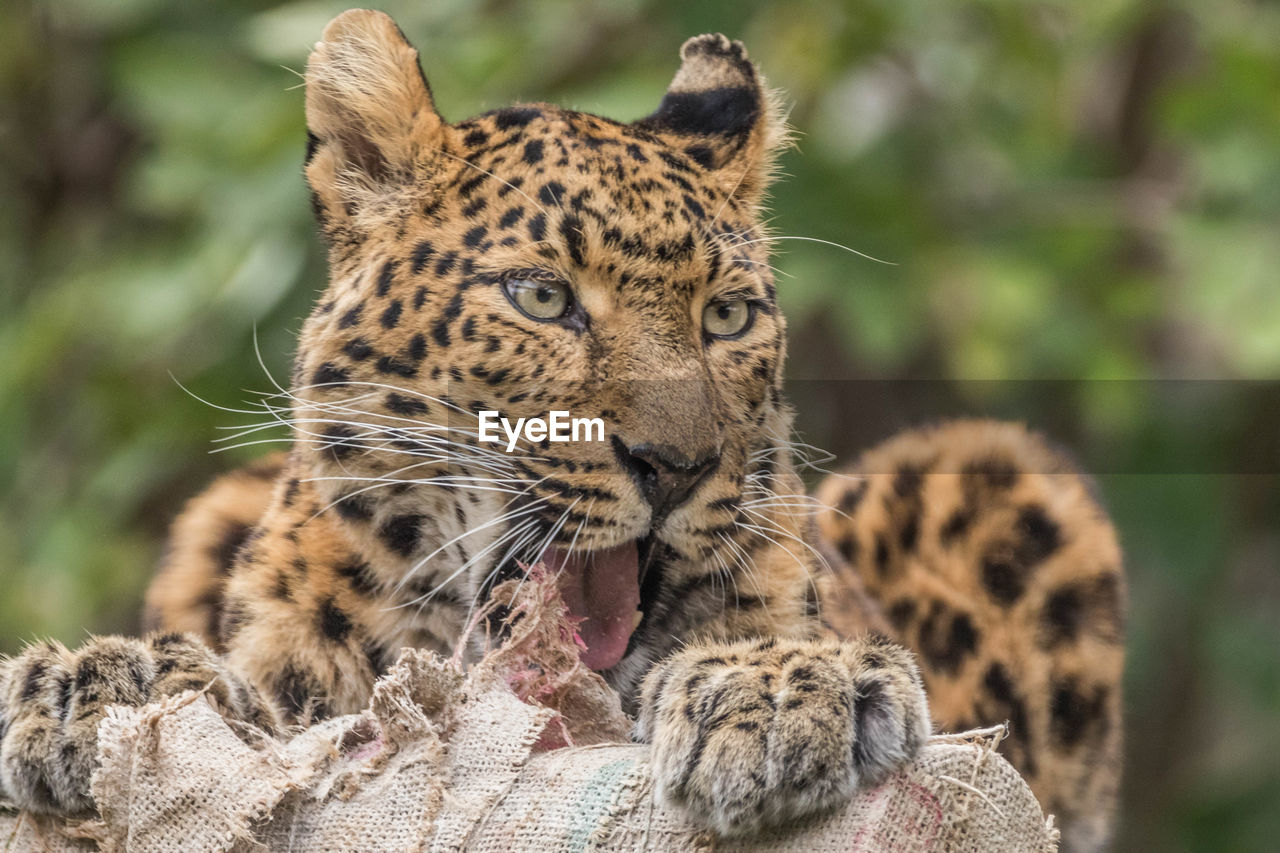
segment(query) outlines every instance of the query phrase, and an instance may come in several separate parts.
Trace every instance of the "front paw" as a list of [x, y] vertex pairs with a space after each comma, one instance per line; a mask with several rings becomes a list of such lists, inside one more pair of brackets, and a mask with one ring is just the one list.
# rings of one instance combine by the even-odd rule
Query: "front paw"
[[931, 731], [922, 682], [909, 651], [883, 640], [867, 639], [845, 643], [772, 640], [687, 649], [661, 663], [645, 678], [637, 734], [652, 744], [652, 763], [657, 794], [664, 802], [681, 807], [723, 835], [739, 835], [835, 807], [848, 800], [857, 788], [872, 785], [913, 758]]
[[254, 689], [224, 669], [218, 657], [190, 636], [171, 634], [154, 636], [145, 641], [113, 637], [97, 637], [75, 652], [51, 641], [32, 646], [13, 659], [0, 661], [0, 793], [22, 808], [37, 812], [64, 814], [92, 810], [89, 781], [97, 765], [97, 730], [108, 707], [115, 705], [137, 706], [188, 690], [201, 690], [224, 715], [269, 728], [273, 721]]

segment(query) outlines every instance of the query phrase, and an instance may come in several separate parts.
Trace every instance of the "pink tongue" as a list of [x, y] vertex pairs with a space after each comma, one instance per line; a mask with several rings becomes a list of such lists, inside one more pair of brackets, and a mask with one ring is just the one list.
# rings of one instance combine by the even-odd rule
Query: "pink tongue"
[[582, 661], [592, 670], [605, 670], [617, 664], [624, 655], [635, 624], [635, 615], [640, 603], [638, 550], [635, 541], [614, 548], [592, 552], [568, 554], [558, 549], [547, 553], [546, 562], [550, 571], [558, 575], [558, 585], [565, 604], [573, 617], [582, 620], [578, 627], [578, 634], [587, 647], [581, 654]]

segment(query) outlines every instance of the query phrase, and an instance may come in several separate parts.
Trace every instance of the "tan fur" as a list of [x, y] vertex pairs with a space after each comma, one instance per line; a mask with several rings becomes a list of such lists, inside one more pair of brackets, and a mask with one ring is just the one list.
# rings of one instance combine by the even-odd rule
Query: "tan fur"
[[[759, 209], [785, 131], [776, 103], [740, 44], [716, 35], [689, 40], [669, 92], [653, 115], [629, 125], [544, 104], [525, 104], [450, 125], [437, 114], [412, 49], [386, 15], [355, 10], [332, 22], [307, 66], [308, 178], [330, 254], [331, 283], [303, 328], [292, 384], [293, 448], [271, 475], [231, 475], [194, 502], [175, 526], [171, 556], [147, 599], [158, 627], [198, 631], [226, 656], [173, 663], [181, 675], [219, 680], [232, 713], [287, 724], [362, 709], [375, 679], [404, 645], [476, 656], [483, 640], [461, 631], [492, 585], [556, 548], [581, 553], [643, 545], [654, 558], [640, 592], [643, 615], [623, 658], [603, 673], [638, 718], [637, 735], [654, 743], [654, 771], [661, 793], [722, 833], [746, 833], [823, 810], [910, 759], [931, 727], [924, 685], [946, 726], [1012, 720], [1014, 757], [1047, 805], [1080, 825], [1081, 850], [1104, 839], [1117, 765], [1120, 639], [1099, 607], [1082, 618], [1062, 591], [1077, 582], [1082, 598], [1122, 588], [1113, 534], [1078, 479], [1019, 427], [968, 424], [903, 436], [862, 461], [865, 485], [844, 478], [824, 487], [823, 544], [788, 449], [792, 414], [781, 390], [786, 339]], [[0, 668], [0, 721], [43, 719], [6, 737], [0, 767], [5, 790], [35, 809], [83, 808], [87, 795], [64, 767], [34, 763], [64, 731], [65, 706], [99, 689], [97, 679], [64, 680], [67, 650], [34, 650]], [[511, 419], [561, 410], [607, 422], [607, 442], [521, 444], [515, 455], [475, 440], [476, 413], [493, 408]], [[1018, 472], [1016, 486], [973, 499], [963, 535], [944, 547], [937, 531], [968, 497], [965, 465], [998, 453]], [[510, 280], [558, 281], [573, 297], [564, 317], [534, 319], [507, 297]], [[732, 298], [749, 306], [752, 322], [737, 336], [714, 336], [703, 325], [704, 309]], [[1022, 582], [1016, 602], [993, 604], [983, 578], [994, 570], [1002, 583]], [[89, 667], [119, 652], [105, 639], [74, 653]], [[693, 482], [677, 501], [655, 498], [654, 482]], [[833, 545], [853, 566], [831, 575], [819, 554]], [[157, 668], [155, 648], [136, 644], [139, 671]], [[921, 655], [921, 670], [908, 650], [868, 631], [890, 630]], [[138, 702], [157, 691], [148, 677], [123, 701]], [[1009, 681], [993, 692], [989, 668], [998, 662]], [[91, 755], [92, 732], [79, 732], [76, 755]], [[921, 608], [921, 621], [899, 620], [906, 600]], [[1070, 638], [1040, 639], [1045, 624]], [[885, 538], [885, 559], [866, 563]]]
[[192, 634], [217, 651], [223, 651], [218, 638], [218, 625], [222, 606], [223, 588], [241, 547], [260, 521], [270, 501], [272, 487], [284, 466], [285, 454], [279, 453], [222, 476], [187, 503], [171, 527], [166, 553], [147, 591], [144, 612], [144, 628], [149, 631], [161, 629]]

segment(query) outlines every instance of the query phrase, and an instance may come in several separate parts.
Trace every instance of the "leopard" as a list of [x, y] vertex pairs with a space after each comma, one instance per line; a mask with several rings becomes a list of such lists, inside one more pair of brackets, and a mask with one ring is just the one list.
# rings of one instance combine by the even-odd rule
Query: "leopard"
[[[581, 661], [616, 690], [651, 758], [656, 795], [715, 833], [738, 837], [826, 812], [910, 762], [935, 731], [1005, 724], [1003, 751], [1061, 827], [1064, 850], [1101, 850], [1110, 837], [1121, 766], [1125, 580], [1117, 537], [1092, 481], [1047, 439], [1016, 423], [964, 419], [902, 432], [806, 492], [783, 381], [786, 340], [765, 207], [780, 153], [791, 143], [781, 104], [740, 42], [712, 33], [685, 42], [673, 81], [651, 115], [626, 123], [545, 103], [519, 103], [451, 124], [440, 115], [416, 50], [387, 14], [351, 9], [330, 22], [306, 63], [306, 178], [331, 277], [303, 326], [290, 380], [267, 405], [289, 432], [287, 448], [219, 479], [181, 510], [146, 598], [144, 637], [95, 636], [78, 648], [38, 641], [0, 664], [0, 796], [34, 813], [91, 814], [97, 725], [108, 709], [199, 690], [229, 719], [281, 737], [298, 726], [363, 709], [401, 648], [427, 649], [473, 664], [502, 633], [470, 630], [496, 586], [539, 566], [553, 573], [582, 645]], [[567, 443], [525, 436], [509, 448], [481, 440], [477, 415], [488, 410], [513, 419], [560, 411], [602, 420], [608, 437]]]

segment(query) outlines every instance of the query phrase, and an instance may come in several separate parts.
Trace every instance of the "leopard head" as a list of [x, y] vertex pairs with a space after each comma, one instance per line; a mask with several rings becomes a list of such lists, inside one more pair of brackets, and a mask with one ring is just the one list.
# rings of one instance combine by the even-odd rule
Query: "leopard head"
[[[467, 601], [536, 559], [562, 574], [566, 603], [582, 619], [590, 666], [604, 671], [620, 663], [645, 606], [699, 572], [722, 572], [743, 554], [743, 504], [788, 466], [780, 439], [788, 434], [791, 416], [780, 392], [785, 337], [761, 220], [761, 203], [785, 129], [778, 110], [741, 44], [717, 35], [688, 40], [673, 82], [652, 115], [627, 124], [546, 104], [521, 104], [452, 124], [439, 115], [415, 50], [387, 15], [357, 9], [332, 21], [312, 54], [306, 71], [309, 142], [306, 175], [330, 256], [331, 282], [305, 326], [293, 380], [296, 449], [358, 538], [421, 588], [458, 590]], [[512, 423], [557, 411], [603, 424], [603, 433], [565, 443], [525, 436], [513, 447], [483, 440], [481, 414], [495, 411]]]

